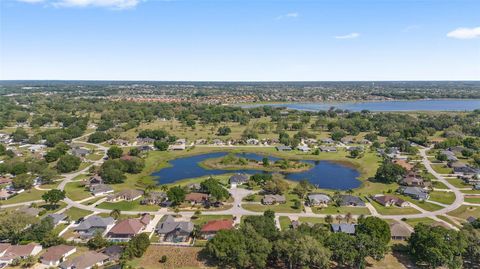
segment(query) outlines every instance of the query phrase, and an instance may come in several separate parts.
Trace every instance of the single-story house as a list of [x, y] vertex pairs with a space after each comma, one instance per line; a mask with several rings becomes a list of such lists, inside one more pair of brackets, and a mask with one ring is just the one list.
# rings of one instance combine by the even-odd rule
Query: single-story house
[[325, 152], [337, 152], [337, 148], [333, 146], [321, 146], [319, 147], [320, 151]]
[[41, 263], [48, 266], [58, 266], [60, 263], [64, 262], [67, 257], [76, 252], [76, 248], [75, 246], [63, 245], [56, 245], [58, 246], [53, 246], [47, 249], [46, 251], [40, 258]]
[[365, 206], [365, 203], [361, 198], [357, 196], [347, 195], [341, 195], [340, 198], [340, 206]]
[[3, 248], [3, 253], [0, 257], [0, 264], [2, 263], [9, 264], [11, 263], [16, 259], [29, 257], [27, 256], [35, 256], [40, 253], [41, 249], [42, 251], [42, 246], [38, 244], [34, 243], [29, 243], [31, 244], [23, 245], [17, 245], [3, 244], [1, 248], [2, 250]]
[[11, 184], [13, 179], [9, 177], [0, 177], [0, 185], [5, 184]]
[[153, 144], [155, 141], [155, 139], [147, 137], [145, 138], [140, 138], [140, 137], [135, 140], [137, 140], [137, 144]]
[[101, 176], [96, 174], [89, 178], [86, 184], [87, 185], [93, 185], [102, 184], [103, 182], [103, 180]]
[[175, 144], [173, 145], [169, 145], [168, 150], [178, 151], [179, 150], [184, 150], [186, 149], [186, 145], [184, 144]]
[[116, 261], [120, 260], [122, 254], [124, 249], [124, 247], [119, 245], [112, 245], [107, 247], [101, 252], [104, 254], [108, 256], [109, 257], [109, 261]]
[[106, 217], [104, 218], [97, 215], [93, 215], [85, 219], [76, 227], [73, 229], [83, 238], [89, 238], [93, 236], [98, 232], [103, 234], [110, 229], [114, 225], [115, 221], [112, 217]]
[[148, 145], [141, 145], [143, 146], [138, 146], [137, 149], [141, 152], [146, 152], [154, 150], [154, 148], [152, 146]]
[[289, 146], [281, 145], [276, 147], [277, 151], [290, 151], [293, 149]]
[[355, 234], [355, 224], [347, 223], [342, 223], [340, 224], [331, 224], [331, 228], [334, 233], [342, 232], [347, 234], [351, 234], [351, 235]]
[[306, 145], [301, 145], [297, 146], [297, 149], [300, 151], [305, 152], [309, 152], [311, 149]]
[[167, 197], [166, 193], [160, 192], [149, 192], [147, 196], [146, 194], [145, 197], [139, 202], [143, 205], [157, 205], [159, 204], [167, 198]]
[[172, 216], [168, 215], [165, 219], [157, 224], [155, 231], [160, 237], [160, 241], [167, 242], [180, 243], [188, 241], [194, 229], [194, 226], [192, 222], [182, 221], [176, 222]]
[[129, 201], [133, 201], [139, 199], [144, 193], [143, 191], [139, 190], [131, 189], [127, 189], [115, 194], [109, 196], [107, 199], [108, 202]]
[[246, 174], [242, 174], [238, 173], [236, 174], [231, 176], [229, 179], [230, 184], [234, 184], [238, 185], [248, 183], [249, 179], [249, 178]]
[[0, 192], [0, 200], [6, 200], [15, 195], [16, 195], [16, 192], [11, 190], [1, 189]]
[[321, 139], [321, 142], [325, 144], [334, 144], [335, 142], [333, 139], [329, 138], [323, 138], [325, 139]]
[[199, 204], [203, 203], [208, 200], [209, 196], [208, 194], [195, 192], [193, 192], [186, 194], [185, 199], [185, 200], [193, 204]]
[[91, 153], [91, 151], [87, 149], [83, 148], [75, 148], [71, 150], [72, 155], [76, 156], [77, 157], [83, 158], [87, 156], [87, 155]]
[[90, 269], [96, 266], [101, 266], [105, 264], [105, 263], [109, 261], [109, 256], [105, 255], [105, 254], [92, 251], [89, 251], [85, 253], [70, 260], [61, 263], [59, 267], [62, 269]]
[[399, 192], [403, 194], [411, 197], [414, 199], [421, 201], [427, 200], [429, 197], [429, 196], [428, 192], [421, 188], [417, 187], [400, 187], [399, 190]]
[[214, 237], [218, 231], [223, 230], [229, 230], [233, 229], [234, 225], [234, 224], [233, 220], [229, 219], [226, 219], [222, 220], [213, 220], [206, 223], [201, 229], [201, 237], [205, 239], [210, 239]]
[[117, 242], [122, 242], [129, 241], [133, 237], [143, 232], [146, 227], [151, 221], [150, 216], [151, 215], [145, 214], [139, 218], [129, 219], [122, 220], [118, 222], [108, 231], [107, 236], [109, 240]]
[[104, 184], [97, 184], [93, 185], [90, 185], [89, 190], [94, 196], [99, 196], [109, 194], [114, 192], [113, 188], [108, 185]]
[[373, 198], [375, 201], [386, 207], [394, 206], [403, 207], [409, 206], [409, 203], [402, 199], [395, 196], [390, 195], [386, 195], [378, 194], [380, 195], [375, 195]]
[[312, 193], [314, 194], [309, 194], [307, 197], [309, 205], [312, 206], [327, 206], [327, 205], [331, 200], [331, 199], [327, 194], [319, 193]]
[[390, 229], [391, 237], [392, 240], [407, 240], [410, 236], [412, 233], [412, 231], [407, 227], [403, 224], [397, 221], [393, 221], [390, 225]]
[[264, 196], [262, 199], [262, 204], [267, 205], [279, 204], [283, 204], [286, 203], [286, 199], [284, 195], [276, 195], [266, 194], [268, 195], [264, 195]]
[[67, 222], [68, 218], [68, 216], [67, 215], [63, 213], [58, 213], [60, 214], [49, 214], [45, 217], [51, 218], [53, 223], [55, 226], [61, 223], [63, 223]]
[[455, 155], [455, 153], [449, 150], [444, 150], [439, 153], [442, 154], [446, 156], [447, 157], [447, 161], [451, 162], [455, 162], [459, 160], [458, 159]]

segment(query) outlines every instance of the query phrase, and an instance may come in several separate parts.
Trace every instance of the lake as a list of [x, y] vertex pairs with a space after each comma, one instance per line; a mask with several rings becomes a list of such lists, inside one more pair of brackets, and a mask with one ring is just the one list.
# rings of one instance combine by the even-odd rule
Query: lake
[[472, 111], [476, 109], [480, 109], [480, 100], [464, 99], [454, 99], [452, 100], [423, 100], [401, 101], [382, 101], [360, 102], [332, 103], [297, 103], [275, 104], [264, 104], [242, 105], [241, 107], [247, 108], [268, 105], [266, 106], [285, 107], [291, 109], [313, 111], [327, 110], [331, 107], [353, 111], [359, 111], [366, 110], [379, 112], [394, 111]]
[[[328, 189], [346, 190], [356, 188], [360, 186], [361, 182], [357, 179], [360, 174], [356, 169], [335, 162], [327, 161], [323, 161], [303, 160], [314, 165], [307, 171], [295, 173], [285, 173], [286, 179], [298, 181], [303, 179], [307, 179], [311, 183], [321, 188]], [[172, 183], [184, 179], [213, 175], [211, 176], [229, 173], [241, 173], [252, 174], [261, 173], [261, 170], [255, 170], [243, 169], [235, 170], [205, 169], [198, 164], [207, 159], [226, 156], [229, 153], [223, 152], [216, 152], [174, 159], [169, 162], [171, 166], [160, 170], [151, 174], [159, 183], [163, 184]], [[261, 161], [265, 156], [252, 153], [240, 153], [236, 155], [251, 159]], [[278, 160], [279, 158], [266, 156], [272, 161]]]

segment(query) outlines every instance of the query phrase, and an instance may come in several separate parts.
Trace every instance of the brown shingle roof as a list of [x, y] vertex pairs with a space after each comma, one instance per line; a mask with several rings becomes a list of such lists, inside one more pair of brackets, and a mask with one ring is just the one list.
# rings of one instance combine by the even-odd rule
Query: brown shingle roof
[[197, 193], [193, 192], [191, 193], [190, 193], [185, 196], [185, 200], [187, 201], [196, 202], [198, 203], [208, 199], [208, 195], [203, 193]]
[[71, 251], [76, 248], [74, 246], [62, 245], [57, 245], [59, 246], [54, 246], [47, 249], [47, 251], [40, 258], [44, 261], [59, 261], [67, 253]]
[[109, 232], [109, 234], [128, 235], [135, 235], [139, 233], [144, 226], [144, 224], [138, 219], [126, 219], [119, 222], [114, 226], [112, 228]]
[[227, 220], [215, 220], [207, 222], [202, 228], [201, 231], [204, 232], [216, 232], [222, 230], [229, 230], [233, 228], [233, 220], [229, 219], [225, 219]]

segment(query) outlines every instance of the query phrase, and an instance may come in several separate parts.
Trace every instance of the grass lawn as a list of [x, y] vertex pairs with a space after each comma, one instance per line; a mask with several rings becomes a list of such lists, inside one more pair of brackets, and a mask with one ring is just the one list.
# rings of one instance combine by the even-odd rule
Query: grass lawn
[[480, 204], [480, 197], [478, 196], [472, 196], [468, 197], [465, 197], [465, 202], [473, 203], [477, 203]]
[[75, 201], [83, 200], [84, 199], [92, 196], [90, 192], [86, 190], [85, 185], [84, 187], [83, 182], [70, 182], [65, 185], [65, 188], [66, 196], [71, 199]]
[[466, 219], [471, 216], [478, 218], [480, 218], [480, 206], [471, 206], [463, 205], [458, 208], [452, 211], [447, 213], [449, 215], [460, 218], [465, 219]]
[[432, 181], [432, 184], [434, 188], [441, 189], [448, 189], [448, 187], [443, 183], [439, 181]]
[[98, 205], [97, 204], [97, 208], [112, 210], [117, 209], [123, 211], [157, 211], [161, 207], [157, 205], [141, 205], [140, 202], [141, 198], [131, 202], [127, 201], [123, 201], [112, 203], [108, 202], [104, 202]]
[[458, 178], [447, 178], [447, 181], [451, 184], [456, 187], [461, 188], [471, 187], [471, 185], [467, 184], [464, 183], [464, 181]]
[[324, 224], [326, 219], [318, 217], [299, 217], [299, 221], [302, 223], [306, 223], [319, 224]]
[[378, 203], [374, 201], [370, 202], [380, 214], [385, 215], [399, 215], [403, 214], [407, 215], [412, 214], [416, 214], [420, 213], [419, 211], [411, 207], [403, 207], [405, 208], [391, 206], [393, 207], [385, 207]]
[[460, 228], [456, 223], [452, 221], [449, 217], [441, 215], [436, 216], [440, 219], [441, 219], [447, 222], [456, 227], [459, 227]]
[[90, 176], [87, 174], [80, 174], [76, 176], [71, 180], [75, 181], [82, 180], [87, 178]]
[[95, 161], [100, 160], [103, 156], [103, 154], [90, 154], [86, 156], [86, 160], [87, 159], [91, 161]]
[[419, 201], [407, 196], [403, 195], [398, 195], [398, 196], [407, 201], [418, 206], [423, 209], [429, 211], [435, 211], [439, 210], [443, 208], [442, 206], [424, 201]]
[[87, 201], [81, 203], [81, 204], [86, 205], [91, 205], [98, 201], [99, 200], [104, 198], [106, 197], [96, 197], [94, 198], [93, 198]]
[[345, 214], [350, 213], [354, 215], [369, 215], [371, 214], [367, 207], [351, 207], [345, 206], [341, 207], [329, 206], [324, 208], [320, 207], [316, 207], [312, 208], [312, 211], [317, 214]]
[[199, 215], [198, 218], [193, 218], [192, 216], [192, 222], [196, 225], [202, 226], [206, 223], [212, 220], [233, 219], [232, 218], [234, 217], [231, 215]]
[[431, 225], [435, 223], [436, 221], [430, 218], [418, 218], [410, 219], [406, 218], [408, 219], [404, 221], [410, 225], [410, 226], [414, 227], [419, 224], [422, 223], [427, 225]]
[[[207, 266], [207, 262], [199, 259], [200, 253], [203, 248], [199, 247], [187, 247], [165, 246], [150, 245], [144, 255], [140, 258], [133, 259], [127, 263], [134, 268], [155, 269], [159, 268], [162, 269], [168, 269], [175, 268], [182, 269], [205, 268], [216, 268]], [[165, 263], [159, 263], [160, 257], [164, 255], [168, 258]]]
[[452, 204], [455, 200], [455, 194], [452, 192], [445, 192], [439, 191], [435, 191], [430, 193], [430, 197], [429, 200], [430, 200], [442, 203], [443, 204]]
[[31, 201], [40, 200], [42, 200], [41, 196], [47, 191], [43, 191], [32, 188], [32, 189], [24, 191], [24, 192], [14, 196], [7, 200], [3, 201], [0, 202], [0, 204], [4, 205], [20, 203]]
[[473, 190], [463, 190], [460, 192], [467, 194], [480, 194], [480, 190], [475, 190], [471, 189]]
[[290, 229], [291, 221], [289, 217], [285, 216], [280, 216], [279, 219], [279, 221], [281, 228], [282, 231]]
[[431, 164], [431, 166], [433, 169], [435, 171], [440, 174], [450, 174], [454, 171], [445, 164]]
[[53, 233], [57, 235], [68, 226], [68, 224], [62, 223], [60, 224], [59, 224], [53, 229]]
[[258, 212], [263, 212], [266, 210], [270, 209], [280, 213], [299, 213], [301, 212], [301, 208], [295, 209], [297, 208], [293, 208], [295, 200], [300, 200], [297, 195], [290, 193], [286, 195], [287, 202], [283, 204], [270, 205], [256, 204], [242, 204], [242, 207], [247, 210]]
[[66, 210], [65, 213], [70, 219], [70, 220], [75, 221], [92, 213], [93, 212], [89, 211], [73, 207]]

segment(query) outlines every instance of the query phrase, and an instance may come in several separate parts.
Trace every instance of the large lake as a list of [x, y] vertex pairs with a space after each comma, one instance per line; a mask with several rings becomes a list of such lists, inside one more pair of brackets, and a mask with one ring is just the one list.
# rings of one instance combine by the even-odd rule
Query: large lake
[[247, 108], [268, 105], [268, 106], [285, 107], [290, 109], [314, 111], [327, 110], [331, 107], [353, 111], [360, 111], [365, 110], [381, 112], [382, 111], [472, 111], [476, 109], [480, 109], [480, 100], [462, 99], [455, 99], [451, 100], [424, 100], [402, 101], [383, 101], [339, 103], [296, 103], [274, 104], [264, 104], [242, 105], [241, 107]]
[[[304, 160], [314, 165], [310, 170], [296, 173], [284, 173], [287, 179], [297, 181], [305, 179], [320, 188], [329, 189], [347, 190], [359, 187], [362, 183], [357, 179], [360, 174], [356, 169], [335, 162], [327, 161], [320, 161]], [[216, 152], [174, 159], [169, 162], [171, 166], [160, 170], [151, 174], [160, 184], [172, 183], [184, 179], [213, 175], [217, 175], [236, 172], [250, 174], [261, 173], [261, 170], [250, 170], [246, 169], [234, 170], [206, 169], [200, 166], [199, 163], [207, 159], [226, 156], [229, 153], [223, 152]], [[252, 153], [244, 153], [236, 155], [250, 159], [254, 159], [258, 161], [262, 160], [265, 156]], [[267, 157], [272, 161], [278, 160], [278, 158], [272, 157]]]

